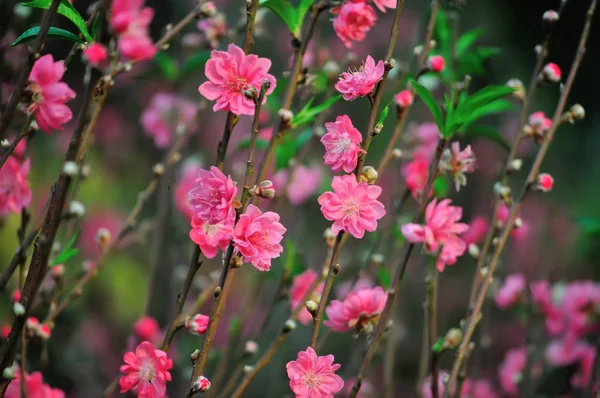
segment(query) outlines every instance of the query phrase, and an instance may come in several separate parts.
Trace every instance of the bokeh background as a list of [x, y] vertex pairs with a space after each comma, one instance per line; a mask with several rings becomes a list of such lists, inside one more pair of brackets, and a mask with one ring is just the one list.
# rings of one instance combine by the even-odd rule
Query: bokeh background
[[[135, 344], [131, 326], [143, 315], [152, 316], [165, 328], [174, 313], [175, 298], [185, 276], [190, 249], [188, 219], [178, 210], [177, 189], [186, 170], [213, 164], [226, 114], [212, 112], [210, 103], [198, 116], [194, 135], [186, 144], [181, 165], [165, 176], [158, 191], [139, 215], [139, 226], [76, 301], [58, 319], [50, 342], [30, 345], [30, 369], [42, 370], [47, 383], [65, 390], [68, 397], [96, 397], [118, 373], [123, 353]], [[546, 276], [549, 280], [598, 279], [600, 205], [599, 116], [600, 20], [596, 17], [583, 63], [569, 99], [586, 107], [586, 119], [578, 124], [561, 127], [542, 169], [555, 177], [555, 188], [550, 194], [529, 196], [520, 214], [527, 227], [526, 239], [512, 239], [503, 256], [499, 278], [520, 271], [530, 280]], [[116, 235], [152, 175], [152, 167], [164, 155], [143, 128], [140, 119], [155, 93], [173, 92], [197, 104], [201, 99], [196, 87], [206, 80], [201, 66], [175, 82], [167, 80], [163, 63], [150, 61], [117, 79], [97, 124], [93, 145], [85, 159], [91, 171], [79, 187], [78, 198], [87, 208], [86, 216], [59, 232], [58, 242], [65, 243], [73, 231], [80, 230], [80, 255], [66, 264], [69, 279], [78, 277], [85, 259], [93, 262], [100, 252], [94, 240], [97, 228], [106, 227]], [[472, 87], [504, 83], [515, 76], [528, 83], [535, 60], [534, 46], [540, 42], [542, 12], [559, 6], [559, 1], [465, 1], [458, 4], [442, 2], [457, 33], [480, 27], [484, 29], [483, 44], [502, 48], [502, 53], [485, 61], [485, 76], [474, 76]], [[226, 369], [229, 375], [250, 338], [264, 350], [277, 334], [289, 313], [289, 302], [283, 299], [271, 307], [286, 259], [286, 251], [269, 273], [260, 273], [248, 264], [242, 268], [219, 331], [207, 372], [212, 375], [225, 358], [229, 358]], [[313, 194], [293, 205], [284, 193], [263, 206], [279, 212], [287, 229], [286, 250], [295, 247], [294, 272], [321, 267], [327, 252], [321, 236], [328, 224], [320, 212], [316, 197], [328, 188], [332, 175], [322, 164], [323, 149], [317, 138], [311, 138], [301, 157], [312, 173], [305, 181], [318, 182]], [[414, 397], [423, 320], [425, 257], [413, 254], [396, 306], [394, 324], [381, 351], [396, 350], [394, 377], [398, 397]], [[343, 296], [359, 274], [372, 284], [381, 284], [382, 267], [392, 270], [402, 248], [398, 234], [381, 231], [344, 246], [339, 261], [344, 269], [336, 281], [334, 296]], [[383, 13], [364, 41], [347, 50], [333, 32], [330, 14], [321, 17], [306, 66], [316, 72], [331, 58], [344, 67], [359, 65], [368, 54], [379, 60], [386, 52], [393, 12]], [[482, 347], [473, 359], [472, 376], [496, 378], [496, 368], [507, 350], [525, 343], [525, 330], [516, 318], [489, 305], [475, 342]], [[465, 207], [464, 221], [491, 216], [492, 185], [506, 155], [500, 147], [481, 138], [470, 142], [478, 159], [478, 169], [464, 190], [452, 194], [453, 201]], [[31, 208], [34, 221], [40, 216], [52, 185], [59, 172], [74, 123], [50, 136], [38, 131], [31, 144], [33, 202]], [[0, 0], [0, 78], [5, 102], [26, 48], [6, 46], [21, 32], [40, 21], [38, 9], [28, 15], [11, 0]], [[310, 327], [301, 324], [247, 391], [247, 397], [279, 397], [291, 395], [284, 365], [308, 344]], [[458, 325], [465, 313], [474, 261], [467, 256], [443, 273], [440, 283], [440, 332]], [[283, 90], [292, 54], [289, 37], [279, 18], [266, 11], [257, 24], [256, 42], [252, 52], [273, 60], [272, 72]], [[571, 0], [550, 43], [550, 59], [567, 73], [574, 55], [588, 2]], [[406, 0], [394, 58], [404, 63], [411, 60], [414, 46], [422, 40], [428, 15], [427, 2]], [[325, 351], [334, 354], [345, 379], [355, 376], [364, 352], [365, 340], [349, 333], [332, 335], [325, 343]], [[174, 380], [168, 387], [169, 396], [183, 396], [191, 370], [189, 354], [202, 344], [202, 338], [183, 332], [177, 336], [171, 352], [175, 359]], [[193, 22], [165, 53], [179, 66], [190, 56], [208, 53], [205, 39]], [[166, 24], [176, 22], [194, 7], [193, 1], [146, 1], [156, 12], [152, 25], [153, 38], [161, 37]], [[234, 132], [225, 167], [239, 182], [243, 175], [247, 153], [240, 143], [250, 134], [251, 117], [242, 117]], [[394, 160], [380, 180], [387, 209], [392, 209], [404, 186], [399, 160]], [[232, 34], [217, 43], [223, 50], [231, 40], [239, 45], [243, 38], [235, 32], [242, 19], [243, 1], [215, 0], [215, 4], [225, 15]], [[4, 269], [15, 251], [18, 215], [0, 220], [0, 269]], [[338, 102], [322, 118], [332, 122], [336, 115], [348, 113], [361, 132], [367, 124], [368, 101]], [[205, 261], [194, 284], [190, 302], [211, 284], [211, 278], [221, 265], [219, 258]], [[65, 77], [79, 97], [70, 103], [75, 115], [79, 108], [84, 67], [78, 58], [70, 65]], [[556, 85], [541, 88], [532, 109], [552, 114], [559, 93]], [[514, 138], [518, 115], [513, 113], [489, 119], [509, 142]], [[405, 137], [432, 120], [421, 103], [413, 108]], [[367, 163], [380, 159], [392, 127], [390, 122], [373, 142]], [[382, 393], [384, 364], [378, 356], [368, 378], [377, 397]], [[44, 49], [62, 60], [71, 48], [66, 42], [49, 41]], [[10, 287], [0, 300], [0, 322], [11, 322]], [[392, 73], [383, 100], [388, 103], [401, 88], [397, 74]], [[262, 126], [266, 130], [277, 122], [276, 104], [270, 99]], [[521, 153], [526, 171], [533, 156], [535, 145], [527, 142]], [[304, 87], [296, 97], [294, 109], [299, 109], [312, 94]], [[410, 219], [417, 203], [411, 200], [404, 209], [399, 221]], [[380, 225], [393, 227], [397, 220], [390, 210]], [[83, 14], [91, 2], [75, 0], [74, 4]], [[69, 28], [70, 21], [56, 16], [54, 25]], [[15, 134], [25, 118], [21, 114], [13, 122]], [[48, 307], [40, 306], [34, 315], [44, 318]], [[442, 360], [442, 368], [451, 367], [451, 355]], [[383, 255], [383, 266], [372, 259], [374, 253]], [[521, 172], [513, 180], [518, 188], [525, 175]], [[210, 299], [201, 312], [209, 314]], [[51, 280], [44, 287], [52, 290]]]

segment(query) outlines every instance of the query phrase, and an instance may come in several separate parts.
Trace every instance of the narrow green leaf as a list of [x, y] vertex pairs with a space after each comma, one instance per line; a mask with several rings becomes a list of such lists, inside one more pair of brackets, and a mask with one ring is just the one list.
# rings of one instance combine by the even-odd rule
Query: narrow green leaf
[[175, 59], [164, 52], [159, 52], [155, 55], [154, 60], [164, 77], [171, 81], [176, 81], [178, 74], [178, 67], [177, 63]]
[[468, 114], [480, 107], [494, 101], [507, 96], [514, 92], [514, 88], [496, 85], [489, 85], [471, 95], [459, 103], [458, 111], [464, 114]]
[[341, 95], [337, 95], [328, 99], [322, 103], [314, 107], [310, 107], [314, 101], [314, 96], [308, 102], [293, 118], [291, 123], [292, 128], [305, 124], [312, 122], [315, 118], [318, 115], [331, 107], [335, 102], [339, 101], [342, 97]]
[[438, 11], [434, 31], [434, 37], [436, 37], [437, 45], [443, 57], [449, 62], [451, 54], [451, 32], [450, 27], [446, 13], [441, 7]]
[[210, 58], [210, 51], [201, 51], [194, 54], [187, 58], [181, 67], [178, 79], [182, 79], [191, 73], [203, 70], [205, 64]]
[[478, 47], [475, 51], [478, 56], [483, 60], [484, 60], [493, 56], [500, 55], [502, 51], [501, 49], [497, 47], [485, 46], [480, 46], [482, 47]]
[[96, 40], [100, 26], [100, 17], [96, 17], [94, 20], [93, 25], [92, 23], [91, 34], [93, 39]]
[[64, 250], [55, 258], [51, 265], [52, 266], [58, 265], [66, 262], [77, 255], [79, 253], [79, 249], [77, 248], [73, 248], [75, 249]]
[[385, 120], [387, 117], [389, 113], [389, 106], [395, 102], [393, 101], [389, 103], [388, 103], [385, 107], [380, 113], [377, 124], [379, 124], [383, 125]]
[[313, 135], [313, 134], [311, 129], [307, 129], [301, 133], [295, 138], [295, 142], [294, 143], [296, 147], [296, 151], [299, 151], [302, 147], [307, 144]]
[[482, 36], [483, 30], [479, 28], [468, 31], [460, 36], [457, 40], [455, 46], [455, 53], [456, 57], [460, 59], [471, 46]]
[[296, 146], [294, 141], [290, 138], [289, 135], [285, 135], [281, 143], [277, 147], [275, 151], [275, 162], [276, 164], [275, 171], [288, 167], [290, 160], [295, 156], [296, 152]]
[[444, 135], [444, 119], [442, 111], [437, 104], [436, 100], [433, 96], [426, 88], [416, 81], [412, 79], [408, 80], [415, 90], [417, 94], [422, 100], [429, 109], [430, 110], [439, 129], [441, 134]]
[[298, 19], [296, 10], [288, 1], [284, 0], [260, 0], [259, 5], [269, 8], [272, 11], [281, 19], [288, 28], [291, 33], [296, 37], [298, 37], [300, 33], [300, 28], [297, 22]]
[[434, 193], [436, 197], [441, 198], [445, 198], [448, 194], [449, 188], [449, 184], [448, 180], [446, 176], [440, 175], [434, 180], [433, 187]]
[[380, 286], [382, 286], [384, 290], [386, 290], [390, 289], [392, 285], [391, 280], [391, 276], [389, 272], [386, 268], [382, 266], [377, 270], [377, 274]]
[[[237, 149], [248, 149], [250, 146], [250, 138], [243, 138], [237, 145]], [[257, 137], [256, 144], [256, 148], [261, 149], [267, 149], [269, 144], [269, 142], [265, 140], [258, 138]]]
[[[77, 10], [66, 0], [61, 0], [61, 2], [57, 9], [57, 13], [64, 16], [70, 20], [75, 24], [82, 34], [87, 42], [94, 40], [88, 31], [85, 21], [81, 16]], [[33, 0], [26, 3], [22, 3], [23, 6], [33, 8], [47, 9], [50, 7], [52, 0]]]
[[[57, 39], [68, 40], [80, 43], [84, 43], [78, 36], [66, 30], [54, 27], [50, 27], [47, 36], [51, 38]], [[19, 36], [10, 46], [15, 46], [35, 39], [38, 35], [40, 30], [40, 26], [36, 26], [28, 29]]]
[[[299, 30], [300, 29], [303, 23], [306, 14], [315, 0], [300, 0], [300, 4], [299, 2], [297, 9], [296, 7], [296, 27], [297, 25]], [[298, 34], [300, 33], [298, 30]]]
[[465, 136], [474, 137], [480, 137], [488, 139], [497, 144], [507, 152], [511, 151], [510, 150], [510, 146], [505, 140], [502, 136], [499, 131], [492, 127], [484, 125], [476, 125], [478, 126], [473, 126], [468, 129]]
[[463, 124], [458, 131], [464, 131], [468, 129], [470, 125], [474, 123], [478, 120], [486, 116], [509, 111], [513, 111], [518, 108], [512, 103], [503, 99], [499, 99], [482, 106], [474, 110], [467, 115], [463, 115], [466, 117], [458, 121]]

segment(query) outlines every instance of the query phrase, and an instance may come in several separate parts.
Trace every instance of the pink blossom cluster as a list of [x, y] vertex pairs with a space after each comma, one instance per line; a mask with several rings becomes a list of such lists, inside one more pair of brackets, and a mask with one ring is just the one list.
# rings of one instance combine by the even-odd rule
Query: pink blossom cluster
[[353, 329], [358, 333], [364, 332], [369, 333], [377, 322], [387, 302], [388, 295], [382, 287], [378, 286], [373, 288], [366, 287], [357, 289], [350, 292], [343, 301], [333, 300], [326, 308], [327, 320], [323, 323], [335, 331], [341, 332]]
[[196, 112], [196, 105], [191, 101], [187, 99], [168, 92], [157, 92], [151, 99], [149, 104], [142, 114], [140, 120], [146, 134], [152, 137], [157, 148], [166, 148], [170, 146], [176, 133], [189, 125], [192, 121]]
[[[25, 384], [26, 396], [33, 398], [64, 398], [65, 394], [61, 389], [55, 389], [44, 383], [42, 374], [39, 372], [34, 372], [30, 374], [25, 372]], [[18, 368], [15, 368], [15, 378], [9, 384], [5, 394], [5, 398], [20, 398], [25, 395], [21, 390], [21, 373]]]
[[[316, 282], [319, 277], [318, 273], [308, 268], [306, 271], [296, 276], [293, 281], [289, 291], [290, 299], [290, 304], [292, 311], [296, 310], [300, 306], [305, 306], [305, 301], [312, 300], [318, 303], [320, 300], [324, 287], [324, 283], [320, 282], [309, 297], [304, 299], [312, 285]], [[299, 315], [298, 319], [304, 324], [309, 324], [312, 320], [312, 316], [305, 307], [303, 308]]]
[[[354, 41], [363, 41], [370, 29], [374, 26], [377, 19], [377, 15], [373, 7], [365, 0], [347, 0], [342, 5], [331, 10], [335, 17], [333, 21], [333, 27], [337, 35], [342, 41], [347, 48], [351, 48]], [[387, 8], [396, 8], [396, 0], [373, 0], [374, 4], [380, 11], [385, 12]]]
[[154, 15], [154, 10], [149, 7], [143, 7], [145, 0], [113, 0], [111, 10], [110, 26], [118, 39], [118, 49], [120, 54], [128, 60], [137, 61], [142, 61], [150, 59], [155, 56], [157, 49], [149, 35], [149, 27]]
[[423, 193], [427, 180], [429, 170], [429, 166], [440, 137], [439, 129], [435, 123], [424, 123], [419, 125], [413, 130], [411, 135], [412, 153], [412, 159], [403, 165], [401, 170], [404, 178], [407, 189], [411, 192], [413, 197], [416, 198]]
[[11, 214], [20, 214], [21, 210], [28, 207], [31, 203], [32, 199], [32, 192], [30, 187], [28, 178], [30, 167], [30, 159], [21, 160], [15, 156], [9, 156], [5, 163], [0, 169], [0, 216], [5, 216]]

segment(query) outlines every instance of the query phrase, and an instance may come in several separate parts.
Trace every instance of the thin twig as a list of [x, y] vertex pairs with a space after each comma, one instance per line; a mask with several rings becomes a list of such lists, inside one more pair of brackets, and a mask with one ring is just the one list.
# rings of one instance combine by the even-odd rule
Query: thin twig
[[0, 170], [7, 160], [14, 151], [18, 145], [21, 141], [21, 140], [34, 133], [36, 129], [33, 129], [31, 125], [32, 115], [28, 115], [22, 131], [13, 141], [9, 147], [5, 149], [0, 160]]
[[427, 293], [426, 304], [428, 320], [427, 322], [428, 328], [428, 358], [430, 358], [431, 390], [432, 398], [439, 398], [438, 384], [439, 362], [439, 353], [434, 352], [433, 349], [438, 337], [437, 320], [437, 299], [438, 277], [438, 273], [435, 267], [435, 262], [431, 266], [426, 279], [426, 287]]

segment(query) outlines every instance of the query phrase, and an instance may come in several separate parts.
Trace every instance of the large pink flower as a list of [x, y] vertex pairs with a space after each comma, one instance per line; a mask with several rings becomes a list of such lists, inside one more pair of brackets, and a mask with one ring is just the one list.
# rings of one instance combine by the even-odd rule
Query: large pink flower
[[297, 398], [333, 398], [333, 395], [343, 389], [344, 384], [343, 379], [334, 373], [342, 366], [334, 363], [334, 355], [317, 356], [316, 352], [309, 346], [305, 351], [300, 351], [296, 360], [288, 362], [286, 366], [287, 373], [290, 380], [290, 387]]
[[519, 393], [519, 388], [518, 383], [523, 377], [522, 373], [526, 365], [527, 359], [527, 352], [526, 348], [519, 348], [508, 351], [498, 369], [498, 373], [501, 387], [509, 396], [517, 396]]
[[148, 7], [143, 7], [144, 0], [113, 0], [112, 3], [110, 24], [112, 29], [118, 37], [118, 48], [120, 53], [125, 57], [131, 60], [140, 61], [153, 58], [157, 51], [156, 47], [153, 43], [149, 35], [149, 27], [154, 15], [154, 10]]
[[327, 133], [320, 139], [325, 147], [324, 164], [332, 166], [332, 171], [339, 171], [343, 169], [347, 174], [353, 172], [357, 164], [359, 154], [367, 152], [359, 147], [362, 140], [362, 136], [358, 130], [353, 125], [351, 119], [346, 115], [337, 117], [335, 122], [324, 123]]
[[466, 245], [458, 235], [464, 232], [468, 229], [468, 225], [459, 222], [462, 216], [462, 207], [451, 206], [451, 200], [446, 199], [439, 202], [435, 199], [428, 204], [425, 213], [425, 225], [411, 223], [403, 225], [401, 229], [403, 234], [408, 241], [412, 243], [418, 243], [422, 241], [425, 251], [431, 254], [436, 254], [440, 248], [442, 249], [436, 261], [436, 267], [441, 273], [447, 265], [451, 265], [455, 263], [458, 257], [464, 253], [466, 249]]
[[189, 235], [191, 240], [198, 245], [206, 258], [215, 258], [219, 248], [225, 250], [229, 244], [232, 236], [235, 219], [235, 212], [232, 207], [228, 216], [224, 221], [214, 224], [210, 224], [206, 221], [201, 220], [196, 217], [193, 217], [191, 223], [192, 230], [191, 228]]
[[21, 162], [14, 156], [10, 156], [0, 170], [0, 217], [12, 213], [20, 213], [22, 209], [30, 205], [32, 198], [32, 192], [29, 185], [28, 176], [31, 161], [27, 159]]
[[388, 295], [382, 287], [378, 286], [374, 288], [363, 288], [350, 292], [343, 301], [334, 300], [327, 306], [326, 311], [328, 319], [323, 323], [335, 331], [346, 331], [354, 328], [358, 332], [365, 331], [369, 332], [373, 325], [377, 321], [385, 306], [387, 301]]
[[27, 108], [27, 112], [34, 115], [39, 128], [49, 134], [51, 133], [51, 129], [62, 130], [64, 124], [71, 120], [72, 116], [72, 111], [64, 104], [76, 96], [75, 92], [65, 83], [61, 82], [65, 69], [63, 61], [54, 62], [53, 58], [51, 54], [47, 54], [36, 60], [32, 68], [29, 78], [30, 83], [27, 88], [32, 95], [32, 104]]
[[252, 263], [253, 266], [262, 271], [269, 271], [271, 264], [271, 260], [280, 256], [283, 248], [280, 244], [286, 229], [279, 221], [280, 217], [277, 213], [271, 212], [262, 213], [256, 206], [250, 205], [245, 212], [240, 217], [234, 229], [233, 237], [236, 248], [243, 257], [245, 261]]
[[384, 62], [379, 60], [376, 65], [374, 59], [368, 55], [364, 65], [357, 70], [352, 72], [343, 72], [335, 86], [336, 90], [343, 94], [343, 98], [348, 101], [351, 101], [359, 97], [365, 96], [371, 93], [377, 83], [381, 80], [384, 73]]
[[226, 220], [230, 212], [237, 193], [237, 188], [231, 177], [225, 176], [221, 170], [211, 165], [210, 171], [201, 169], [196, 180], [196, 187], [189, 191], [188, 200], [194, 211], [194, 215], [200, 220], [206, 221], [211, 224], [216, 224]]
[[357, 182], [354, 173], [342, 176], [337, 176], [333, 177], [332, 186], [334, 192], [325, 192], [318, 199], [323, 215], [327, 220], [334, 221], [332, 228], [333, 233], [336, 234], [343, 230], [349, 233], [356, 238], [361, 239], [364, 235], [365, 231], [374, 232], [377, 227], [377, 220], [381, 219], [386, 213], [384, 205], [376, 199], [381, 195], [382, 189], [374, 185], [369, 185], [365, 182]]
[[196, 106], [192, 101], [164, 91], [154, 94], [148, 106], [141, 115], [140, 121], [147, 135], [152, 137], [157, 148], [167, 148], [172, 142], [176, 131], [187, 126], [193, 120], [196, 110]]
[[201, 168], [200, 162], [190, 159], [183, 164], [181, 175], [178, 181], [175, 191], [175, 204], [178, 210], [189, 219], [192, 219], [194, 212], [192, 207], [189, 202], [188, 193], [194, 188], [196, 179]]
[[355, 2], [351, 1], [346, 1], [341, 7], [333, 9], [332, 13], [337, 14], [333, 22], [333, 27], [338, 37], [343, 41], [344, 45], [348, 48], [352, 48], [352, 41], [362, 41], [377, 19], [377, 16], [374, 9], [364, 1]]
[[272, 62], [266, 58], [260, 58], [254, 54], [246, 55], [243, 50], [234, 44], [229, 44], [227, 52], [214, 50], [211, 53], [211, 58], [206, 62], [205, 73], [209, 81], [202, 84], [199, 88], [199, 93], [209, 100], [216, 100], [213, 110], [230, 111], [238, 115], [253, 115], [255, 106], [253, 100], [246, 98], [242, 91], [252, 86], [259, 92], [265, 79], [270, 82], [270, 86], [266, 93], [263, 104], [266, 102], [266, 95], [272, 93], [276, 85], [275, 77], [268, 73]]
[[[289, 291], [291, 308], [294, 310], [300, 305], [305, 306], [305, 301], [308, 300], [312, 300], [318, 303], [324, 288], [324, 283], [322, 282], [318, 284], [316, 289], [313, 292], [306, 300], [303, 300], [309, 289], [318, 278], [318, 274], [312, 269], [308, 269], [304, 272], [296, 276], [293, 281]], [[303, 308], [298, 318], [303, 324], [307, 324], [312, 320], [312, 316], [305, 307]]]
[[[39, 372], [35, 372], [30, 374], [25, 373], [25, 382], [26, 396], [30, 398], [64, 398], [66, 394], [61, 390], [52, 388], [43, 382], [43, 375]], [[21, 372], [17, 370], [16, 374], [16, 378], [11, 381], [7, 388], [5, 398], [20, 398], [24, 395], [21, 394]]]
[[124, 356], [125, 365], [120, 366], [120, 372], [126, 374], [120, 378], [119, 382], [121, 389], [121, 394], [131, 390], [138, 394], [139, 398], [161, 398], [165, 396], [166, 392], [166, 382], [171, 380], [171, 375], [169, 371], [173, 365], [172, 360], [168, 358], [164, 351], [155, 349], [153, 345], [149, 342], [145, 341], [138, 345], [134, 352], [127, 352]]
[[524, 276], [520, 274], [508, 275], [503, 284], [496, 294], [495, 297], [495, 301], [498, 307], [502, 309], [506, 309], [522, 301], [523, 300], [526, 287], [526, 282]]

